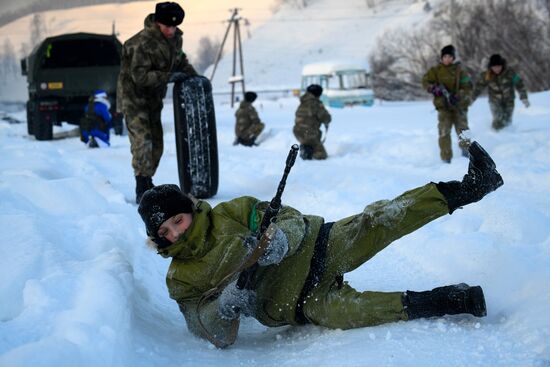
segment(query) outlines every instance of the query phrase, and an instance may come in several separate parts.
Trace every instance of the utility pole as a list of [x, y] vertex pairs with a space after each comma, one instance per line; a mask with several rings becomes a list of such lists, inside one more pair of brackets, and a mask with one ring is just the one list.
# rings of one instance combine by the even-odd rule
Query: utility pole
[[[244, 71], [243, 60], [242, 46], [240, 28], [240, 22], [243, 18], [239, 17], [238, 11], [243, 9], [235, 8], [231, 10], [232, 14], [228, 21], [228, 26], [226, 30], [216, 58], [210, 79], [212, 81], [222, 54], [225, 43], [232, 27], [233, 27], [233, 57], [232, 74], [228, 81], [231, 85], [231, 107], [233, 107], [235, 99], [235, 84], [240, 82], [243, 96], [245, 92]], [[237, 75], [237, 55], [238, 53], [239, 61], [240, 73]], [[244, 22], [248, 22], [245, 18]]]

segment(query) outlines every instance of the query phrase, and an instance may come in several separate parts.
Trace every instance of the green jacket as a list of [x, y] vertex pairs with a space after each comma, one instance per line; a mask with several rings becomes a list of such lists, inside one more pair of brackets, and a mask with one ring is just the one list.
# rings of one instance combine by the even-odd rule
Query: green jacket
[[515, 89], [519, 93], [520, 99], [525, 100], [527, 99], [527, 91], [522, 79], [517, 72], [516, 72], [511, 68], [505, 67], [500, 74], [496, 75], [490, 69], [480, 74], [473, 91], [472, 102], [482, 93], [485, 88], [488, 88], [489, 101], [492, 103], [499, 103], [511, 104], [513, 105], [515, 97]]
[[235, 133], [236, 136], [243, 139], [247, 139], [256, 138], [263, 129], [265, 125], [261, 121], [256, 110], [251, 103], [246, 101], [242, 101], [240, 105], [235, 114], [236, 118]]
[[[423, 76], [422, 85], [425, 90], [434, 85], [441, 84], [453, 95], [458, 96], [459, 100], [458, 107], [461, 111], [466, 111], [470, 103], [472, 88], [472, 83], [469, 76], [458, 63], [453, 64], [446, 66], [440, 63], [437, 66], [433, 67]], [[436, 109], [439, 110], [451, 110], [455, 107], [449, 105], [443, 96], [434, 96], [433, 102]]]
[[[237, 270], [248, 254], [243, 244], [244, 238], [256, 231], [261, 222], [267, 203], [251, 197], [241, 197], [220, 204], [212, 209], [208, 203], [199, 200], [191, 225], [177, 242], [158, 252], [163, 256], [172, 258], [166, 279], [170, 297], [176, 301], [185, 317], [189, 330], [198, 336], [205, 337], [205, 332], [199, 324], [197, 306], [202, 294], [218, 286], [221, 290], [229, 283], [237, 278], [238, 274], [226, 278]], [[289, 251], [281, 263], [259, 268], [252, 281], [257, 293], [256, 319], [267, 326], [293, 325], [298, 323], [296, 319], [296, 306], [309, 271], [310, 263], [316, 238], [323, 220], [320, 216], [305, 216], [293, 208], [284, 206], [277, 217], [277, 225], [285, 234], [289, 243]], [[230, 322], [222, 319], [218, 313], [218, 300], [214, 299], [200, 310], [201, 321], [210, 334], [224, 340], [229, 333]]]
[[322, 103], [319, 98], [308, 92], [306, 92], [300, 99], [300, 104], [295, 114], [295, 124], [293, 130], [294, 134], [300, 140], [320, 139], [321, 134], [320, 130], [321, 124], [325, 124], [328, 128], [328, 125], [331, 121], [331, 116]]
[[194, 68], [190, 65], [186, 56], [182, 49], [182, 31], [177, 28], [175, 36], [171, 39], [167, 39], [160, 31], [154, 20], [154, 14], [149, 14], [144, 21], [144, 29], [126, 41], [123, 46], [121, 60], [121, 68], [117, 88], [117, 109], [121, 112], [140, 110], [148, 110], [162, 106], [162, 100], [165, 96], [167, 91], [167, 85], [171, 72], [178, 71], [184, 72], [190, 75], [196, 75]]

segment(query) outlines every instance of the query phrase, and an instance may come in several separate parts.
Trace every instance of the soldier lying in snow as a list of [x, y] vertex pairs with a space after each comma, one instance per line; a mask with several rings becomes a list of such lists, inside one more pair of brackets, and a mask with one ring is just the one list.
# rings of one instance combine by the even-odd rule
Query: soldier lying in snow
[[[470, 163], [468, 171], [461, 181], [430, 183], [406, 192], [394, 199], [378, 201], [367, 206], [362, 213], [329, 223], [319, 216], [305, 215], [290, 207], [283, 206], [271, 227], [272, 236], [265, 252], [257, 261], [259, 266], [251, 280], [251, 287], [240, 289], [236, 286], [240, 266], [257, 246], [256, 233], [268, 204], [252, 197], [242, 197], [221, 203], [212, 209], [205, 201], [194, 202], [175, 185], [161, 185], [146, 191], [140, 203], [138, 210], [146, 226], [147, 233], [161, 256], [172, 258], [166, 279], [170, 297], [177, 302], [191, 332], [210, 341], [218, 347], [226, 347], [236, 340], [239, 315], [251, 316], [267, 326], [315, 324], [329, 328], [350, 329], [397, 321], [452, 314], [468, 313], [478, 317], [487, 315], [482, 287], [462, 284], [441, 287], [425, 292], [406, 291], [384, 292], [373, 291], [359, 292], [343, 281], [344, 274], [360, 266], [397, 239], [446, 214], [450, 214], [461, 206], [476, 202], [502, 185], [503, 181], [491, 158], [476, 141], [469, 147]], [[201, 305], [201, 300], [213, 289], [224, 289]]]

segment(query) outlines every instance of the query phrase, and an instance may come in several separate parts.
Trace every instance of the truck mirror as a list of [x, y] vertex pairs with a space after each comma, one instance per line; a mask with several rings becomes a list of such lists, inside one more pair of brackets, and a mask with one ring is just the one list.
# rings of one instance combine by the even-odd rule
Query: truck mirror
[[27, 62], [26, 57], [25, 59], [21, 59], [21, 69], [22, 75], [26, 76], [27, 74]]

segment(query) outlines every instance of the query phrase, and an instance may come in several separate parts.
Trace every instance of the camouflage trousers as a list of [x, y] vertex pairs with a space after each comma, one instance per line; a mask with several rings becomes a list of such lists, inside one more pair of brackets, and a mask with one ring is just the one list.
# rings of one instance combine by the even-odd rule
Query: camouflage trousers
[[322, 160], [327, 159], [328, 155], [321, 140], [321, 133], [318, 129], [312, 133], [309, 129], [307, 132], [299, 127], [295, 126], [293, 129], [294, 134], [299, 143], [303, 145], [309, 146], [312, 150], [312, 159]]
[[452, 158], [451, 132], [453, 125], [458, 137], [458, 145], [462, 150], [464, 155], [466, 155], [469, 146], [471, 142], [468, 138], [461, 135], [464, 131], [469, 130], [467, 118], [467, 111], [451, 110], [438, 110], [438, 132], [439, 136], [438, 140], [440, 151], [440, 156], [443, 161], [449, 162]]
[[246, 140], [255, 140], [261, 133], [264, 129], [265, 128], [265, 124], [260, 122], [261, 123], [250, 124], [247, 128], [243, 129], [238, 129], [239, 131], [237, 135], [237, 139], [238, 138]]
[[510, 125], [512, 121], [512, 117], [514, 109], [514, 104], [512, 100], [512, 103], [508, 103], [490, 102], [490, 107], [493, 117], [492, 128], [498, 131]]
[[158, 167], [163, 151], [163, 131], [160, 117], [161, 115], [162, 106], [149, 111], [145, 110], [134, 113], [126, 113], [125, 118], [131, 147], [132, 161], [135, 176], [140, 176], [153, 177]]
[[331, 328], [348, 329], [375, 325], [407, 319], [402, 302], [402, 292], [382, 292], [370, 291], [360, 292], [351, 287], [347, 282], [339, 283], [336, 278], [359, 267], [394, 241], [412, 232], [433, 220], [449, 213], [447, 202], [434, 183], [423, 186], [406, 192], [394, 199], [375, 202], [367, 206], [362, 213], [335, 222], [330, 232], [327, 248], [325, 270], [318, 285], [306, 296], [303, 308], [304, 314], [311, 323]]

